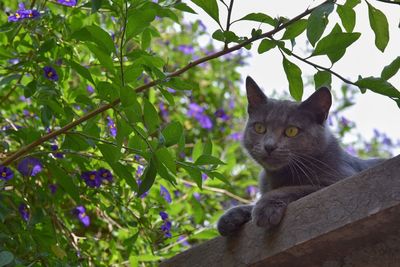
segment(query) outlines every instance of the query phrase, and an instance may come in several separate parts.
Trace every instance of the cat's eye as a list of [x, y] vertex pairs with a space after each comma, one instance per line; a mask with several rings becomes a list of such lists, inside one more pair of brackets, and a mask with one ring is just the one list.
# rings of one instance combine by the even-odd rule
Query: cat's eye
[[265, 133], [266, 131], [266, 127], [260, 123], [255, 123], [254, 125], [254, 129], [256, 133], [261, 134]]
[[299, 128], [298, 128], [294, 126], [291, 126], [285, 129], [285, 135], [288, 137], [293, 137], [297, 136], [297, 135], [299, 132]]

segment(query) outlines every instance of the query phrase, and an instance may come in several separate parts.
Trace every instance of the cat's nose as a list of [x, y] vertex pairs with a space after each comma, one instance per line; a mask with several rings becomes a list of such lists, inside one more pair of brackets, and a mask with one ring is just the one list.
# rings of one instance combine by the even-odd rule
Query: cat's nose
[[271, 154], [277, 147], [275, 145], [265, 144], [264, 147], [265, 151], [269, 154]]

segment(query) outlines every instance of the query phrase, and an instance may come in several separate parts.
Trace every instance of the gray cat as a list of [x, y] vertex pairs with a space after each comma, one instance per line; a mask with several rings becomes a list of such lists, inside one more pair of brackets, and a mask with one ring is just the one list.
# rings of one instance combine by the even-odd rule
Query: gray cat
[[248, 103], [248, 120], [244, 131], [243, 144], [249, 154], [263, 169], [260, 175], [260, 187], [261, 197], [255, 205], [246, 205], [233, 207], [220, 218], [217, 227], [221, 235], [225, 236], [234, 233], [245, 223], [251, 220], [259, 227], [270, 228], [279, 224], [289, 203], [349, 176], [380, 163], [384, 159], [377, 159], [363, 160], [347, 154], [339, 145], [336, 139], [325, 125], [331, 104], [331, 93], [326, 87], [322, 87], [314, 93], [306, 100], [300, 103], [267, 98], [252, 78], [246, 77], [246, 87]]

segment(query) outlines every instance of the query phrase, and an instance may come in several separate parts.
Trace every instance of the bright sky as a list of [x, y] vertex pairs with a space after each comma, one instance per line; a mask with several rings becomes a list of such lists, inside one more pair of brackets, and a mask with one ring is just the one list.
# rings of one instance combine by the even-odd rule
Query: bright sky
[[[356, 81], [359, 74], [364, 77], [373, 76], [379, 77], [383, 67], [387, 65], [400, 54], [400, 31], [399, 27], [400, 19], [400, 5], [388, 4], [376, 1], [370, 0], [371, 4], [385, 13], [389, 21], [390, 41], [384, 53], [380, 52], [374, 45], [374, 35], [369, 25], [367, 4], [363, 1], [355, 8], [357, 21], [354, 31], [363, 33], [360, 39], [346, 50], [346, 55], [334, 65], [333, 70], [351, 81]], [[356, 123], [357, 131], [363, 134], [367, 139], [372, 136], [374, 128], [385, 133], [394, 140], [400, 140], [400, 111], [395, 102], [386, 97], [367, 91], [367, 93], [358, 95], [354, 106], [344, 113], [345, 116]], [[248, 75], [252, 76], [268, 95], [268, 90], [288, 91], [288, 83], [282, 65], [282, 55], [275, 49], [261, 55], [257, 54], [258, 42], [251, 48], [251, 57], [247, 60], [248, 66], [243, 67], [241, 71], [243, 77]], [[324, 1], [300, 0], [276, 0], [272, 1], [250, 0], [235, 0], [232, 17], [233, 21], [253, 12], [263, 12], [273, 17], [282, 16], [291, 18], [301, 13], [309, 6], [314, 6]], [[188, 20], [201, 19], [211, 33], [218, 29], [218, 25], [203, 11], [188, 1], [185, 1], [199, 14], [186, 16]], [[249, 36], [252, 28], [257, 28], [260, 23], [252, 22], [239, 22], [232, 25], [231, 30], [240, 35]], [[303, 73], [303, 80], [315, 74], [315, 69], [293, 58], [289, 59], [300, 67]], [[301, 55], [307, 55], [305, 37], [298, 41], [295, 52]], [[325, 34], [329, 33], [335, 22], [340, 22], [336, 13], [332, 12], [329, 18], [331, 27], [326, 29]], [[323, 66], [330, 67], [330, 62], [322, 57], [315, 57], [310, 60]], [[220, 18], [222, 26], [226, 24], [226, 9], [220, 4]], [[400, 88], [400, 72], [389, 80], [396, 88]], [[342, 83], [339, 79], [333, 77], [332, 89], [338, 92]], [[313, 86], [305, 86], [305, 94], [303, 99], [311, 94], [315, 90]], [[261, 28], [268, 31], [268, 26]], [[345, 1], [338, 1], [339, 5]]]

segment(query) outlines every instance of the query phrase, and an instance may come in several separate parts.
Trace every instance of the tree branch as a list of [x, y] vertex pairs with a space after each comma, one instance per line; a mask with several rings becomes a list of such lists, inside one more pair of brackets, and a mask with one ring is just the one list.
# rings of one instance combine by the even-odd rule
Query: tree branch
[[[144, 91], [153, 86], [166, 81], [170, 78], [176, 77], [196, 66], [200, 64], [219, 57], [237, 50], [253, 42], [264, 38], [271, 37], [276, 33], [284, 29], [295, 22], [310, 14], [315, 9], [327, 3], [333, 2], [333, 0], [328, 0], [315, 7], [310, 9], [307, 9], [302, 13], [288, 21], [278, 26], [274, 29], [258, 36], [255, 36], [247, 40], [228, 49], [224, 49], [220, 51], [191, 62], [184, 67], [166, 76], [166, 78], [153, 81], [138, 87], [135, 90], [136, 93]], [[92, 111], [59, 129], [49, 133], [43, 136], [37, 140], [21, 148], [4, 160], [0, 165], [6, 166], [16, 160], [29, 151], [49, 140], [57, 136], [65, 133], [76, 126], [115, 106], [121, 102], [120, 97]]]

